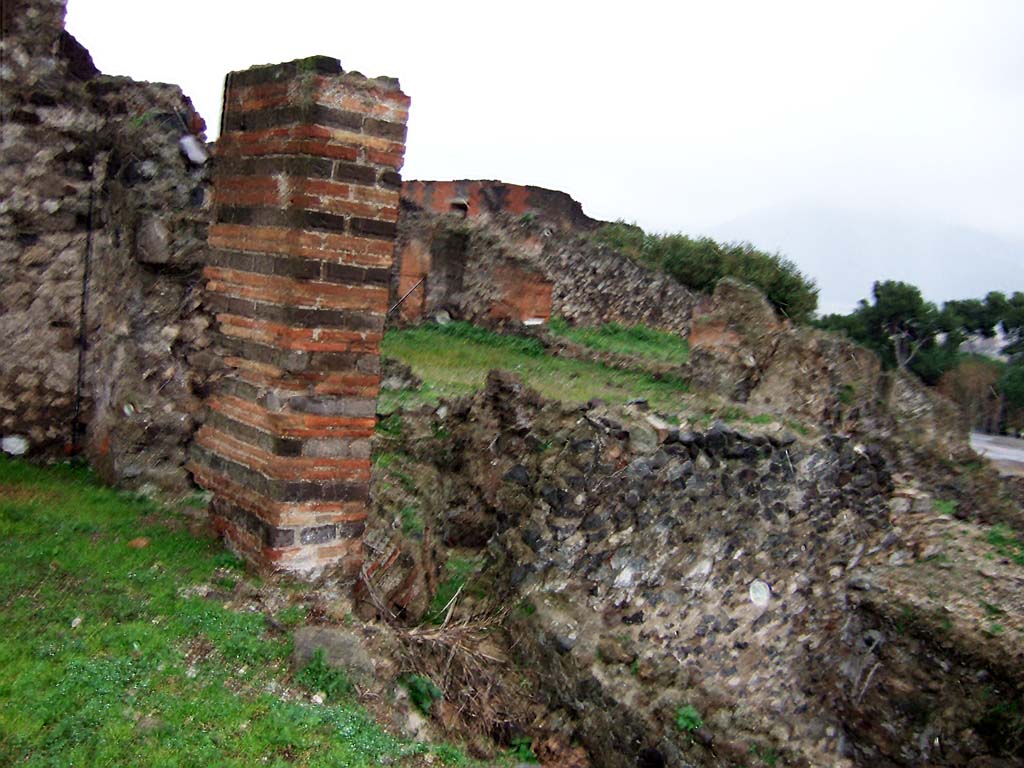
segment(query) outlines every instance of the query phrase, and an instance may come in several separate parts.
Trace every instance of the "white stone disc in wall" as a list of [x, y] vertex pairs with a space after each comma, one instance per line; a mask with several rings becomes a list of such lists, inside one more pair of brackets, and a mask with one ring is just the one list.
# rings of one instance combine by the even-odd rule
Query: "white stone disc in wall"
[[767, 583], [758, 579], [752, 582], [749, 586], [749, 597], [752, 603], [759, 608], [763, 608], [767, 607], [771, 599], [771, 588]]

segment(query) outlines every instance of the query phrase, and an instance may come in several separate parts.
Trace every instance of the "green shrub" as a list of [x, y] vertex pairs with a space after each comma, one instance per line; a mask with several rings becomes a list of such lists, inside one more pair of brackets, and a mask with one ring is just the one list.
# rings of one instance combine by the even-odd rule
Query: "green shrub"
[[644, 260], [645, 243], [647, 236], [643, 230], [634, 223], [629, 223], [619, 220], [603, 226], [594, 233], [594, 240], [602, 244], [623, 252], [632, 257], [640, 260]]
[[692, 239], [683, 235], [669, 235], [659, 239], [655, 246], [658, 256], [658, 261], [664, 270], [679, 282], [695, 290], [710, 292], [721, 277], [727, 274], [721, 249], [717, 243], [709, 238]]

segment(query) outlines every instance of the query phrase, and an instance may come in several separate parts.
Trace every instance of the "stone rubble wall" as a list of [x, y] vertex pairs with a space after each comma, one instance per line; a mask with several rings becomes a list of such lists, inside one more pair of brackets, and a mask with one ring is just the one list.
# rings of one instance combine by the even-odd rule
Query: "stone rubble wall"
[[214, 220], [206, 271], [208, 303], [215, 311], [227, 369], [209, 399], [210, 417], [197, 434], [190, 466], [198, 483], [214, 493], [214, 522], [237, 550], [262, 566], [312, 575], [339, 563], [349, 576], [357, 572], [362, 560], [362, 535], [368, 508], [370, 453], [380, 376], [379, 351], [387, 308], [409, 101], [394, 80], [343, 73], [337, 59], [314, 58], [228, 74], [223, 131], [217, 147]]
[[[104, 479], [133, 487], [183, 492], [192, 487], [182, 459], [201, 412], [201, 396], [210, 361], [204, 357], [208, 320], [199, 305], [199, 270], [204, 258], [208, 209], [206, 168], [189, 162], [178, 147], [183, 134], [202, 140], [203, 123], [178, 87], [99, 75], [86, 51], [63, 29], [64, 1], [35, 0], [4, 3], [0, 162], [0, 302], [0, 432], [35, 455], [56, 455], [83, 449]], [[85, 333], [79, 332], [85, 294]]]
[[[884, 441], [834, 434], [804, 439], [780, 425], [713, 423], [699, 429], [665, 427], [642, 408], [545, 402], [511, 374], [494, 371], [484, 391], [437, 408], [401, 414], [402, 425], [378, 436], [382, 448], [402, 458], [401, 475], [415, 479], [405, 487], [383, 467], [380, 492], [367, 535], [376, 590], [390, 608], [421, 617], [436, 586], [435, 566], [452, 550], [484, 564], [465, 591], [464, 615], [485, 615], [489, 606], [509, 606], [516, 679], [526, 670], [547, 713], [529, 721], [531, 736], [581, 742], [595, 766], [630, 768], [637, 765], [749, 765], [753, 749], [791, 766], [1001, 765], [999, 737], [981, 726], [995, 702], [1015, 700], [1022, 673], [1018, 625], [1024, 614], [1016, 587], [1019, 565], [993, 556], [984, 527], [942, 515], [932, 499], [950, 499], [964, 506], [972, 492], [930, 472], [946, 466], [925, 455], [917, 465]], [[681, 708], [694, 707], [704, 722], [688, 730], [676, 722]], [[988, 631], [991, 605], [997, 604], [1006, 631]], [[420, 513], [419, 529], [403, 529], [404, 509]]]
[[695, 307], [690, 335], [691, 355], [683, 374], [698, 388], [747, 404], [752, 411], [782, 415], [848, 434], [882, 436], [909, 444], [927, 444], [933, 453], [957, 461], [968, 460], [972, 455], [967, 442], [967, 426], [954, 404], [907, 373], [883, 370], [876, 354], [840, 335], [794, 324], [778, 316], [758, 289], [727, 277], [719, 282], [713, 294], [702, 298]]

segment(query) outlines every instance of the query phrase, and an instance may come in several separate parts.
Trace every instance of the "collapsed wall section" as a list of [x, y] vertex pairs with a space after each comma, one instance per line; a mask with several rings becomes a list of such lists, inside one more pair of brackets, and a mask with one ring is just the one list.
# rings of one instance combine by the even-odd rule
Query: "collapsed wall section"
[[206, 272], [208, 303], [216, 312], [227, 371], [209, 400], [209, 417], [198, 433], [190, 466], [197, 481], [215, 494], [212, 508], [216, 525], [242, 554], [264, 566], [312, 575], [339, 563], [349, 574], [359, 567], [369, 491], [370, 451], [379, 382], [379, 349], [388, 303], [388, 282], [393, 256], [409, 100], [394, 80], [343, 73], [336, 59], [314, 58], [228, 74], [214, 185], [214, 214]]

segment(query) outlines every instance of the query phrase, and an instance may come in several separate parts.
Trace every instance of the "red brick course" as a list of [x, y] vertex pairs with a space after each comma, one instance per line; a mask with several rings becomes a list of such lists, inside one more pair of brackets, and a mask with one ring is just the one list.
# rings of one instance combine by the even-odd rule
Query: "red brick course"
[[379, 349], [388, 299], [388, 271], [392, 264], [408, 103], [395, 81], [344, 74], [334, 59], [316, 58], [229, 74], [214, 185], [214, 219], [209, 238], [211, 253], [205, 272], [208, 301], [216, 316], [227, 372], [208, 399], [209, 417], [196, 436], [190, 468], [198, 483], [214, 493], [213, 511], [216, 527], [240, 553], [261, 567], [312, 576], [329, 567], [354, 575], [362, 562], [361, 536], [367, 515], [370, 473], [369, 442], [375, 427], [375, 403], [379, 386]]

